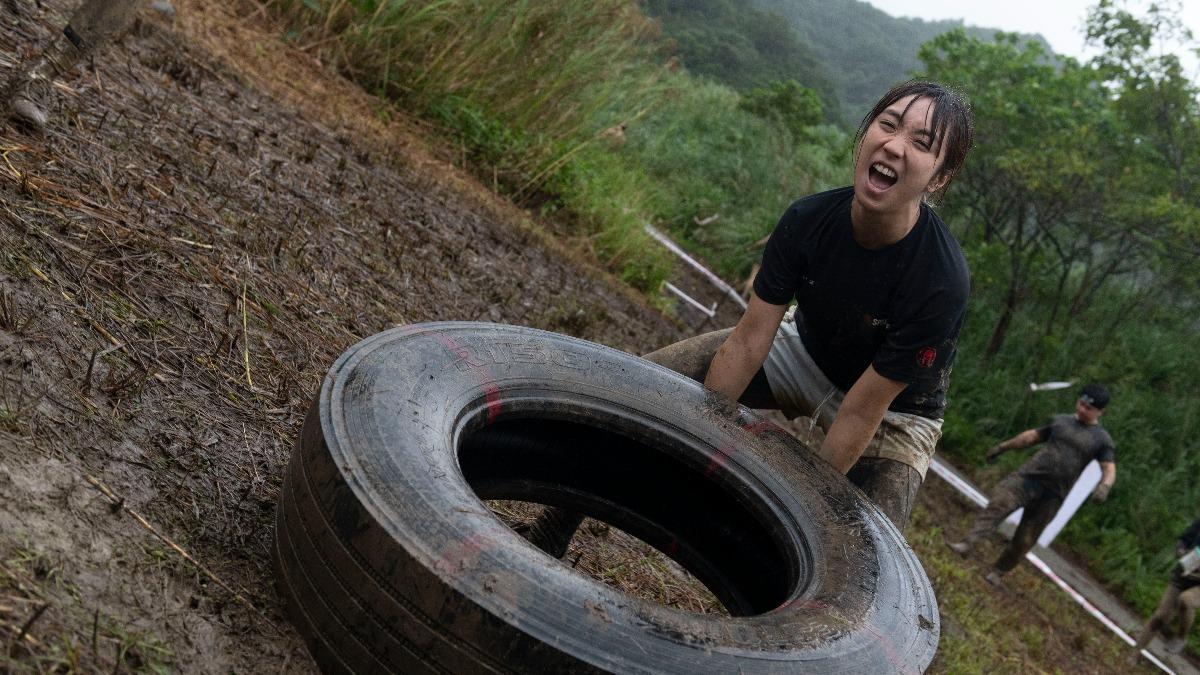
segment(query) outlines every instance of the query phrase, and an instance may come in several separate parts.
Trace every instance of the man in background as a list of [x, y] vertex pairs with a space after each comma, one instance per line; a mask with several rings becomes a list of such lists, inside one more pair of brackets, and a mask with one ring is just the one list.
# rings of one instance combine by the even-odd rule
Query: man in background
[[85, 0], [71, 17], [61, 34], [35, 58], [23, 65], [10, 79], [5, 90], [5, 97], [9, 116], [37, 130], [43, 130], [48, 120], [47, 108], [52, 92], [53, 81], [64, 76], [75, 64], [118, 35], [130, 24], [135, 11], [137, 0]]
[[989, 497], [989, 504], [978, 517], [964, 540], [948, 544], [950, 548], [965, 556], [976, 542], [994, 529], [1010, 514], [1022, 507], [1024, 511], [1016, 532], [987, 576], [988, 581], [999, 587], [1003, 575], [1012, 570], [1032, 547], [1041, 533], [1054, 517], [1074, 483], [1090, 461], [1097, 460], [1102, 470], [1102, 480], [1092, 493], [1092, 499], [1103, 502], [1116, 479], [1113, 439], [1098, 423], [1109, 400], [1109, 392], [1101, 385], [1089, 384], [1081, 390], [1073, 415], [1057, 415], [1044, 427], [1027, 430], [987, 450], [986, 459], [991, 462], [1007, 451], [1045, 443], [1045, 447], [999, 483]]
[[1200, 517], [1181, 534], [1176, 544], [1175, 557], [1179, 560], [1172, 568], [1167, 586], [1156, 610], [1138, 635], [1134, 653], [1130, 658], [1131, 662], [1136, 661], [1138, 655], [1158, 632], [1176, 616], [1178, 617], [1178, 630], [1175, 636], [1165, 644], [1166, 651], [1177, 654], [1183, 650], [1194, 619], [1196, 609], [1200, 606], [1200, 556], [1196, 555], [1196, 550], [1200, 543]]

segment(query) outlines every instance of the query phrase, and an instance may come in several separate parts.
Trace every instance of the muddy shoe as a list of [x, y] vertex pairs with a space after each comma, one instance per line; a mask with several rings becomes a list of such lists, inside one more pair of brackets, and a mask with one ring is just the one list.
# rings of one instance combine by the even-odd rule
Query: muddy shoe
[[1186, 646], [1187, 642], [1185, 637], [1176, 637], [1166, 641], [1164, 648], [1166, 652], [1173, 654], [1180, 654]]
[[947, 542], [947, 546], [953, 551], [962, 556], [966, 556], [971, 550], [971, 545], [965, 541], [960, 542]]
[[[8, 112], [11, 117], [38, 130], [43, 130], [48, 120], [48, 105], [51, 101], [53, 81], [68, 72], [83, 54], [80, 39], [68, 25], [62, 35], [35, 59], [20, 70], [8, 81], [5, 93]], [[90, 3], [85, 3], [85, 7], [92, 7]]]
[[997, 571], [993, 570], [985, 576], [985, 580], [994, 587], [1000, 590], [1004, 590], [1006, 587], [1001, 575]]
[[39, 131], [44, 130], [48, 119], [46, 104], [49, 98], [51, 89], [51, 81], [35, 73], [19, 75], [20, 80], [10, 89], [10, 94], [8, 98], [9, 114], [15, 119]]

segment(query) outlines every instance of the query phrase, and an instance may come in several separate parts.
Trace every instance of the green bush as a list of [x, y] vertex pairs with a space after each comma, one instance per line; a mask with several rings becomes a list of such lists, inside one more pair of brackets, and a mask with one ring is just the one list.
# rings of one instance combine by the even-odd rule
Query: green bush
[[[661, 197], [653, 217], [726, 276], [741, 276], [761, 255], [761, 250], [750, 246], [772, 230], [784, 209], [794, 199], [848, 179], [846, 134], [831, 128], [813, 127], [804, 139], [796, 139], [779, 122], [745, 111], [740, 95], [721, 85], [681, 78], [672, 92], [672, 100], [629, 130], [626, 154], [660, 186]], [[698, 224], [714, 216], [718, 217], [706, 225]]]
[[[624, 0], [570, 1], [556, 3], [450, 0], [411, 2], [376, 0], [276, 0], [297, 39], [326, 44], [324, 58], [369, 89], [419, 111], [455, 137], [478, 172], [516, 200], [562, 211], [585, 229], [576, 233], [623, 280], [653, 295], [671, 270], [671, 257], [642, 232], [647, 221], [663, 225], [729, 274], [742, 274], [759, 253], [748, 246], [770, 230], [785, 205], [796, 196], [830, 184], [829, 176], [844, 163], [844, 135], [829, 127], [804, 127], [820, 118], [820, 106], [811, 92], [792, 82], [750, 94], [745, 105], [734, 91], [655, 64], [662, 50], [656, 24], [643, 16], [635, 3]], [[722, 217], [705, 229], [693, 226], [693, 217], [720, 212]], [[788, 111], [793, 102], [805, 105], [802, 110]]]

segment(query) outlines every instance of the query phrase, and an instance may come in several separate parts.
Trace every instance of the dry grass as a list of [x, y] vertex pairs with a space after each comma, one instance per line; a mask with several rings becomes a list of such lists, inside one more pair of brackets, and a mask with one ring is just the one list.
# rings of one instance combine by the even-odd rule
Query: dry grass
[[[685, 611], [703, 614], [729, 615], [727, 610], [707, 588], [681, 566], [664, 554], [641, 540], [606, 523], [585, 517], [563, 558], [565, 564], [630, 596]], [[532, 522], [542, 510], [542, 506], [534, 503], [496, 500], [488, 502], [489, 507], [511, 528]]]

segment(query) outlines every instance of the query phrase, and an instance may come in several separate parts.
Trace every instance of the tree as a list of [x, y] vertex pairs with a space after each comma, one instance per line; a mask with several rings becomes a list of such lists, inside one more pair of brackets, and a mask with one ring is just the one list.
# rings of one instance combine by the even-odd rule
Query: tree
[[[1001, 251], [1006, 262], [1000, 308], [983, 356], [986, 362], [1001, 350], [1018, 310], [1038, 291], [1045, 311], [1042, 338], [1065, 329], [1114, 283], [1121, 282], [1126, 305], [1104, 329], [1108, 334], [1135, 315], [1137, 305], [1171, 293], [1173, 301], [1194, 305], [1200, 240], [1200, 177], [1200, 92], [1183, 74], [1177, 57], [1158, 48], [1159, 40], [1191, 39], [1171, 13], [1155, 4], [1142, 19], [1102, 0], [1089, 17], [1089, 37], [1105, 51], [1087, 65], [1068, 58], [1056, 61], [1036, 43], [1019, 44], [1016, 36], [1000, 34], [991, 44], [954, 32], [929, 41], [920, 52], [930, 77], [958, 85], [970, 94], [975, 112], [977, 145], [953, 191], [954, 207], [966, 217], [965, 239]], [[1045, 354], [1040, 352], [1032, 361], [1035, 376]]]
[[742, 92], [792, 79], [815, 91], [824, 102], [824, 121], [833, 122], [840, 120], [835, 86], [828, 79], [820, 61], [807, 42], [802, 41], [787, 21], [776, 14], [730, 0], [643, 0], [643, 10], [660, 21], [664, 35], [671, 39], [685, 67], [692, 73], [711, 78]]
[[1137, 237], [1158, 252], [1157, 278], [1168, 286], [1183, 280], [1185, 287], [1196, 288], [1196, 261], [1200, 254], [1200, 130], [1200, 88], [1185, 75], [1178, 57], [1163, 47], [1166, 42], [1196, 49], [1192, 34], [1177, 18], [1178, 7], [1152, 3], [1141, 18], [1118, 6], [1111, 0], [1102, 0], [1088, 13], [1087, 36], [1090, 44], [1105, 48], [1092, 64], [1112, 94], [1114, 111], [1123, 119], [1130, 136], [1123, 144], [1137, 161], [1139, 172], [1125, 171], [1120, 187], [1128, 193], [1142, 196], [1122, 205]]
[[773, 121], [790, 132], [793, 138], [798, 140], [806, 138], [810, 128], [821, 123], [822, 117], [822, 108], [820, 100], [814, 90], [805, 87], [794, 80], [787, 80], [773, 83], [768, 86], [755, 88], [743, 94], [738, 107], [759, 117]]
[[1000, 33], [990, 44], [956, 31], [935, 38], [920, 50], [929, 77], [958, 86], [970, 94], [976, 120], [976, 148], [953, 189], [954, 206], [966, 216], [968, 238], [974, 234], [985, 244], [1002, 248], [1007, 264], [1002, 306], [983, 356], [989, 360], [1002, 348], [1016, 312], [1029, 296], [1032, 277], [1056, 271], [1063, 285], [1079, 250], [1073, 230], [1083, 224], [1084, 214], [1103, 192], [1103, 145], [1098, 134], [1105, 129], [1106, 98], [1092, 72], [1069, 58], [1057, 66], [1038, 42], [1019, 43], [1018, 35]]

